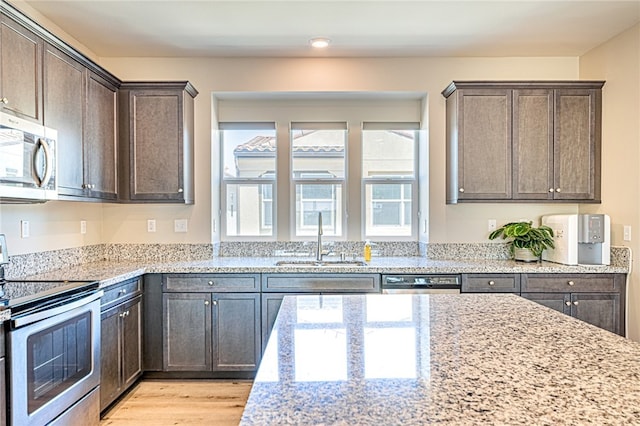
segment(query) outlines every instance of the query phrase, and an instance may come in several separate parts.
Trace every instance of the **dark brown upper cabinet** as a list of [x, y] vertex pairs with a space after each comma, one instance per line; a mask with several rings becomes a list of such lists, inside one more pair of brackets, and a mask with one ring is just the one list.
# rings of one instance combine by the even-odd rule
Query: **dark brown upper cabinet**
[[43, 123], [42, 70], [43, 39], [23, 25], [5, 14], [0, 17], [0, 109], [4, 112], [41, 124]]
[[601, 104], [602, 81], [476, 81], [462, 82], [454, 81], [442, 93], [446, 97], [447, 167], [447, 203], [468, 202], [600, 202]]
[[177, 82], [126, 82], [121, 85], [119, 93], [120, 128], [119, 161], [119, 182], [120, 202], [174, 203], [194, 204], [194, 138], [194, 99], [198, 93], [188, 81]]

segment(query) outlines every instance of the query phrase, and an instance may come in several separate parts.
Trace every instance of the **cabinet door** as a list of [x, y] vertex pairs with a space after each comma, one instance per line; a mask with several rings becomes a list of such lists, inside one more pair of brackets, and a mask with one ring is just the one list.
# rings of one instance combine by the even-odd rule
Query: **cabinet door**
[[112, 402], [117, 398], [121, 390], [121, 362], [120, 313], [119, 307], [115, 307], [106, 311], [101, 314], [101, 352], [100, 350], [101, 362], [100, 393], [101, 409], [102, 411]]
[[554, 199], [553, 175], [553, 89], [524, 89], [513, 91], [513, 199], [543, 200]]
[[130, 186], [130, 200], [184, 201], [184, 131], [183, 124], [184, 111], [183, 90], [132, 90], [129, 94], [130, 127], [131, 131], [130, 142], [131, 157], [129, 166], [131, 171]]
[[554, 148], [554, 199], [565, 200], [591, 200], [600, 201], [600, 173], [601, 91], [594, 89], [563, 89], [555, 91]]
[[116, 89], [112, 84], [90, 71], [87, 75], [87, 85], [86, 108], [85, 121], [86, 121], [84, 142], [85, 146], [84, 159], [84, 185], [90, 192], [90, 196], [103, 199], [116, 199], [117, 190], [116, 184]]
[[212, 364], [212, 346], [211, 339], [212, 333], [211, 306], [211, 295], [207, 293], [163, 293], [164, 329], [163, 335], [164, 349], [164, 371], [210, 371]]
[[213, 293], [213, 300], [214, 309], [213, 342], [214, 355], [213, 364], [213, 369], [219, 371], [256, 371], [259, 363], [261, 350], [260, 345], [260, 293]]
[[262, 337], [262, 351], [264, 354], [268, 341], [269, 337], [273, 328], [278, 312], [284, 296], [293, 294], [290, 293], [262, 293], [262, 332], [261, 330]]
[[58, 137], [57, 142], [58, 163], [57, 176], [60, 195], [80, 196], [84, 195], [83, 182], [83, 117], [85, 68], [79, 63], [52, 46], [46, 44], [44, 56], [44, 122], [46, 126], [57, 130]]
[[571, 295], [571, 315], [579, 319], [596, 326], [617, 334], [621, 334], [621, 330], [620, 325], [621, 321], [620, 302], [620, 295], [615, 293], [604, 294], [584, 293], [576, 293]]
[[571, 313], [570, 293], [522, 293], [521, 296], [525, 298], [562, 313], [570, 315]]
[[122, 385], [123, 389], [127, 389], [132, 384], [133, 384], [142, 373], [142, 347], [141, 332], [142, 322], [141, 295], [126, 303], [121, 310], [122, 314]]
[[42, 58], [43, 40], [35, 34], [8, 17], [3, 15], [0, 22], [1, 26], [0, 31], [0, 104], [3, 111], [41, 124], [43, 123], [42, 110]]
[[468, 89], [457, 92], [457, 109], [458, 165], [457, 163], [459, 200], [510, 199], [512, 195], [512, 151], [511, 147], [512, 115], [512, 91], [507, 89], [484, 89], [478, 90]]

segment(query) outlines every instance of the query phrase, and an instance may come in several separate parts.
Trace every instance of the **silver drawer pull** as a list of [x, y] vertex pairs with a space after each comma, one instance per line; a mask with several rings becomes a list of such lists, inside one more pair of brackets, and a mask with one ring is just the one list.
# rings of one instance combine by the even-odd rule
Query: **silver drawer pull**
[[217, 300], [215, 300], [212, 302], [215, 307], [218, 303]]
[[568, 283], [566, 283], [570, 286], [574, 286], [575, 285], [574, 281], [568, 281]]
[[556, 192], [560, 193], [561, 192], [561, 188], [556, 188]]
[[495, 285], [495, 282], [492, 280], [488, 282], [488, 285], [491, 286]]
[[209, 301], [205, 301], [204, 303], [207, 307], [210, 303]]
[[579, 303], [578, 301], [574, 301], [573, 303], [576, 307]]
[[464, 188], [459, 188], [459, 192], [462, 193], [464, 193]]
[[2, 97], [0, 100], [0, 103], [5, 104], [5, 105], [8, 104], [9, 101], [8, 100], [6, 97]]
[[208, 285], [211, 286], [215, 285], [213, 284], [215, 283], [211, 280], [212, 281], [208, 281]]
[[566, 301], [565, 304], [567, 306], [571, 306], [571, 302], [570, 301]]

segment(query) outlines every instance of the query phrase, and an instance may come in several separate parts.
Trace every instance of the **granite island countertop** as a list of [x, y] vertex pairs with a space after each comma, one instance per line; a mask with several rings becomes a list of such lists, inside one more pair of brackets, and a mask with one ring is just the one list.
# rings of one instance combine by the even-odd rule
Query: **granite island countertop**
[[628, 273], [628, 267], [618, 266], [584, 265], [570, 266], [548, 262], [524, 263], [511, 260], [487, 260], [483, 259], [463, 260], [434, 260], [417, 256], [406, 257], [375, 257], [365, 266], [276, 266], [276, 262], [282, 260], [301, 260], [281, 257], [216, 257], [204, 260], [171, 261], [163, 262], [139, 261], [126, 262], [118, 261], [101, 261], [82, 264], [39, 274], [19, 277], [20, 279], [37, 280], [98, 280], [103, 287], [148, 273], [388, 273], [392, 274], [500, 273]]
[[463, 425], [492, 424], [511, 425], [640, 424], [640, 344], [626, 339], [514, 295], [504, 294], [460, 294], [446, 295], [286, 296], [281, 307], [241, 420], [242, 426], [288, 424], [321, 425], [420, 425], [433, 423]]

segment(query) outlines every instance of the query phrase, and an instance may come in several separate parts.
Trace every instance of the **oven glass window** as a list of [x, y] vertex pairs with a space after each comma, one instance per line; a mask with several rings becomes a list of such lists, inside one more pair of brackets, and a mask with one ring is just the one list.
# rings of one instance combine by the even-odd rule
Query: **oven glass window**
[[87, 312], [29, 336], [27, 340], [27, 359], [28, 409], [30, 414], [91, 373], [91, 312]]

